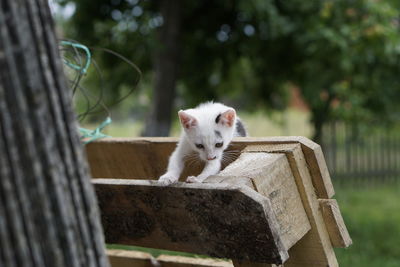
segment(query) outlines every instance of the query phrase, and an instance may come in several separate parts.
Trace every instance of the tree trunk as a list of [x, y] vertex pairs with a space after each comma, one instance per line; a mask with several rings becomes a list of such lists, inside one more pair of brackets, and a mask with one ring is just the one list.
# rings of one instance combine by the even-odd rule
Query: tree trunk
[[90, 182], [86, 160], [77, 132], [75, 117], [71, 109], [70, 92], [63, 74], [51, 14], [46, 0], [2, 0], [0, 4], [0, 266], [10, 267], [15, 266], [65, 267], [80, 266], [108, 266], [104, 248], [104, 242], [95, 195]]
[[312, 139], [315, 142], [321, 145], [322, 145], [323, 129], [324, 123], [325, 125], [325, 120], [320, 118], [316, 118], [314, 119], [313, 120], [313, 125], [314, 131]]
[[332, 103], [332, 102], [335, 98], [335, 94], [329, 93], [327, 99], [318, 106], [311, 108], [312, 116], [312, 122], [314, 130], [313, 136], [312, 140], [317, 143], [323, 146], [323, 128], [326, 123], [330, 121], [331, 117], [330, 111]]
[[180, 46], [179, 42], [180, 32], [180, 8], [181, 2], [172, 0], [160, 0], [160, 11], [164, 21], [163, 25], [160, 29], [158, 37], [161, 46], [155, 54], [155, 85], [153, 93], [153, 100], [150, 115], [147, 121], [146, 127], [143, 133], [144, 136], [168, 136], [169, 134], [171, 123], [171, 113], [173, 106], [173, 101], [175, 97], [175, 93], [176, 81], [178, 76], [178, 72], [180, 53]]

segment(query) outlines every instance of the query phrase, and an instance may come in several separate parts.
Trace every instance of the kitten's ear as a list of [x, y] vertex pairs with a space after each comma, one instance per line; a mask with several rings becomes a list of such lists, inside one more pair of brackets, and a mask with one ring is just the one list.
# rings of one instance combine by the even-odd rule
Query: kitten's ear
[[234, 109], [228, 109], [228, 110], [224, 112], [217, 116], [216, 121], [216, 123], [219, 123], [225, 126], [231, 127], [234, 125], [236, 116], [236, 113]]
[[180, 119], [182, 126], [186, 129], [190, 129], [196, 126], [197, 124], [197, 120], [192, 116], [185, 112], [181, 110], [178, 113], [178, 115]]

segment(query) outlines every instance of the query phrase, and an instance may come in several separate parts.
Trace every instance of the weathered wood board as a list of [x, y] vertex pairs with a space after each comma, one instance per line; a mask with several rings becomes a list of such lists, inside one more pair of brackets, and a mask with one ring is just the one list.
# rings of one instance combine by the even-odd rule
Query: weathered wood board
[[302, 148], [301, 144], [282, 144], [278, 146], [270, 145], [256, 145], [246, 147], [245, 151], [250, 152], [267, 151], [273, 153], [285, 153], [288, 159], [305, 209], [311, 224], [311, 230], [297, 243], [289, 250], [290, 257], [284, 266], [328, 266], [333, 267], [338, 265], [328, 231], [320, 208], [318, 199], [312, 183], [311, 172], [307, 166], [305, 157]]
[[[156, 179], [165, 172], [169, 157], [176, 145], [178, 139], [171, 137], [158, 137], [154, 138], [109, 138], [98, 140], [87, 145], [87, 153], [93, 178], [114, 178], [116, 177], [125, 179]], [[239, 152], [249, 145], [270, 145], [301, 144], [303, 152], [306, 157], [306, 162], [310, 169], [312, 181], [316, 191], [317, 197], [323, 199], [330, 199], [334, 194], [334, 190], [324, 157], [320, 146], [306, 138], [297, 136], [289, 136], [287, 137], [270, 137], [266, 138], [250, 137], [235, 138], [230, 149]], [[181, 177], [181, 181], [189, 175], [195, 175], [201, 171], [202, 165], [197, 166], [192, 166], [183, 173]]]
[[217, 259], [203, 258], [196, 258], [181, 256], [164, 255], [160, 255], [155, 258], [151, 254], [143, 252], [113, 249], [108, 249], [106, 252], [112, 267], [158, 267], [156, 266], [165, 267], [234, 267], [231, 261]]
[[156, 181], [142, 180], [112, 179], [95, 179], [94, 183], [102, 215], [102, 221], [107, 243], [111, 243], [132, 245], [189, 252], [208, 255], [213, 257], [232, 258], [251, 261], [267, 262], [279, 264], [283, 263], [288, 257], [287, 251], [284, 247], [279, 235], [275, 217], [268, 199], [246, 187], [237, 187], [225, 184], [188, 184], [182, 183], [166, 187], [159, 186]]
[[282, 265], [278, 265], [266, 263], [260, 263], [250, 262], [246, 261], [232, 260], [233, 266], [236, 267], [271, 267], [284, 266]]
[[135, 251], [119, 250], [111, 249], [113, 250], [107, 249], [106, 253], [108, 257], [111, 267], [133, 267], [131, 266], [140, 267], [154, 267], [153, 262], [154, 262], [154, 258], [151, 254], [143, 252]]
[[296, 184], [287, 159], [284, 153], [272, 153], [259, 152], [255, 153], [242, 153], [237, 160], [232, 163], [217, 175], [209, 177], [205, 182], [212, 183], [222, 182], [236, 185], [245, 184], [270, 200], [272, 209], [275, 215], [277, 223], [279, 227], [279, 233], [286, 249], [290, 248], [309, 231], [311, 227], [299, 195]]
[[[169, 194], [170, 198], [156, 203], [174, 203], [172, 199], [183, 193], [180, 205], [173, 205], [175, 217], [171, 213], [169, 219], [174, 218], [178, 221], [177, 225], [193, 225], [193, 214], [189, 216], [176, 217], [179, 212], [189, 212], [181, 205], [218, 197], [210, 192], [213, 190], [235, 199], [246, 199], [251, 195], [250, 199], [267, 200], [266, 204], [262, 204], [269, 231], [268, 236], [272, 236], [277, 250], [273, 254], [279, 255], [282, 263], [287, 257], [286, 251], [289, 250], [289, 260], [285, 262], [285, 266], [337, 266], [337, 261], [333, 250], [334, 246], [346, 247], [352, 243], [337, 206], [331, 198], [334, 194], [333, 187], [320, 146], [305, 138], [299, 137], [274, 137], [272, 138], [236, 138], [230, 149], [236, 151], [236, 156], [232, 158], [233, 163], [229, 165], [217, 175], [208, 178], [204, 184], [187, 184], [183, 183], [165, 188], [158, 187], [156, 181], [125, 180], [94, 180], [97, 188], [101, 188], [102, 200], [111, 194], [113, 201], [100, 201], [102, 211], [109, 215], [115, 216], [114, 210], [119, 210], [118, 216], [133, 218], [132, 199], [138, 199], [136, 190], [147, 197], [146, 203], [153, 202], [147, 206], [141, 203], [146, 213], [154, 209], [154, 195], [161, 194]], [[153, 179], [157, 179], [165, 170], [170, 155], [176, 144], [177, 138], [140, 138], [136, 139], [106, 139], [92, 143], [87, 146], [88, 158], [94, 178]], [[128, 240], [130, 244], [207, 254], [219, 257], [229, 257], [234, 259], [235, 266], [250, 266], [260, 262], [258, 266], [270, 266], [266, 262], [280, 264], [279, 261], [272, 261], [260, 252], [260, 244], [244, 243], [249, 250], [235, 250], [233, 243], [237, 243], [240, 239], [229, 237], [224, 237], [230, 247], [217, 253], [206, 249], [206, 245], [211, 239], [202, 239], [204, 244], [200, 246], [184, 244], [173, 244], [170, 233], [179, 234], [194, 231], [188, 228], [182, 232], [182, 228], [171, 227], [169, 234], [157, 230], [152, 238], [146, 241], [136, 237]], [[198, 228], [217, 227], [230, 229], [240, 224], [239, 213], [228, 207], [214, 214], [211, 207], [203, 201], [200, 208], [206, 208], [206, 216], [215, 220], [218, 214], [232, 215], [232, 221], [209, 221]], [[128, 237], [123, 235], [131, 226], [128, 218], [120, 227], [115, 223], [107, 228], [113, 230], [118, 227], [121, 231], [117, 243], [125, 242]], [[202, 165], [186, 168], [181, 178], [199, 173]], [[243, 237], [245, 232], [260, 231], [261, 228], [246, 229], [241, 233]], [[118, 192], [130, 192], [136, 192], [128, 197]], [[188, 190], [196, 194], [189, 197], [184, 192]], [[215, 236], [215, 232], [207, 230], [208, 234]], [[155, 218], [161, 214], [152, 211]], [[205, 237], [199, 234], [193, 240]], [[251, 239], [255, 239], [256, 233], [252, 232]], [[114, 222], [115, 218], [109, 217], [109, 222]], [[220, 250], [226, 245], [217, 245]], [[233, 253], [226, 255], [229, 249]], [[154, 240], [161, 240], [156, 245]], [[220, 202], [219, 207], [224, 204]]]
[[338, 203], [335, 199], [319, 199], [320, 206], [324, 220], [326, 226], [331, 240], [332, 246], [340, 248], [347, 248], [352, 244], [352, 240], [348, 232], [340, 211]]
[[[94, 178], [110, 178], [133, 179], [157, 179], [165, 172], [169, 157], [176, 146], [177, 139], [165, 138], [156, 138], [155, 142], [151, 139], [133, 139], [113, 138], [111, 139], [104, 139], [90, 143], [86, 146], [87, 150], [88, 160], [90, 164], [92, 176]], [[197, 166], [191, 166], [190, 171], [191, 175], [201, 171], [201, 165]], [[184, 178], [188, 176], [187, 170], [180, 178]]]

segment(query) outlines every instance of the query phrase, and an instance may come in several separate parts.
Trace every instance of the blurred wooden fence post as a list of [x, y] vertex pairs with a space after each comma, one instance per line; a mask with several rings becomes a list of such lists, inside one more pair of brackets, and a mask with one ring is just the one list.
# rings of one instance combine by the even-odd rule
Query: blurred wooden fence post
[[70, 267], [77, 266], [108, 266], [104, 248], [104, 242], [94, 192], [88, 176], [87, 165], [77, 133], [74, 115], [71, 109], [70, 93], [63, 75], [61, 62], [58, 51], [58, 42], [54, 33], [54, 27], [47, 0], [2, 0], [0, 6], [0, 265], [5, 267], [18, 266]]
[[387, 126], [377, 124], [368, 129], [365, 125], [350, 125], [345, 122], [336, 121], [328, 125], [324, 128], [323, 141], [326, 158], [331, 175], [338, 182], [348, 182], [365, 183], [369, 184], [389, 182], [398, 180], [400, 176], [400, 162], [398, 145], [400, 137], [396, 128], [387, 128]]

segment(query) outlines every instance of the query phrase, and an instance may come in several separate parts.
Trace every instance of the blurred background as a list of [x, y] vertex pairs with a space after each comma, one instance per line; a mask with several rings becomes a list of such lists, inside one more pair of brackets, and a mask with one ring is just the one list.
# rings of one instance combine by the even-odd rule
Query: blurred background
[[303, 135], [322, 145], [336, 190], [336, 195], [354, 243], [348, 250], [337, 250], [340, 266], [400, 266], [400, 71], [400, 0], [221, 0], [217, 1], [123, 0], [50, 0], [60, 39], [77, 42], [90, 48], [90, 61], [85, 76], [67, 65], [83, 66], [89, 59], [79, 48], [60, 45], [67, 66], [66, 71], [73, 89], [75, 109], [82, 126], [94, 129], [109, 116], [114, 121], [102, 131], [112, 137], [157, 136], [179, 136], [179, 128], [176, 112], [209, 100], [219, 101], [236, 108], [252, 136]]

